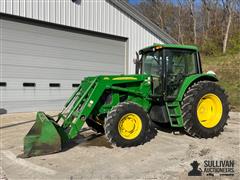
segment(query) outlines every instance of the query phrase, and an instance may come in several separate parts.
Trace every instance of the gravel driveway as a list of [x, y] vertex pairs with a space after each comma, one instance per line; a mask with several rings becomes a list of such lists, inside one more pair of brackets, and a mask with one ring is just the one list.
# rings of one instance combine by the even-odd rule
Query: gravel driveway
[[[160, 128], [157, 133], [154, 139], [142, 146], [127, 148], [120, 148], [112, 147], [103, 136], [95, 133], [86, 126], [75, 141], [76, 145], [63, 152], [50, 155], [41, 156], [24, 159], [16, 158], [17, 155], [23, 152], [23, 138], [32, 125], [35, 118], [35, 113], [17, 113], [15, 114], [0, 115], [1, 127], [0, 131], [1, 135], [1, 145], [0, 149], [1, 157], [0, 161], [1, 165], [0, 170], [2, 179], [97, 179], [167, 179], [171, 180], [176, 179], [189, 179], [188, 173], [192, 168], [191, 164], [194, 160], [201, 164], [197, 167], [204, 172], [204, 167], [205, 161], [218, 162], [221, 160], [234, 161], [234, 176], [222, 176], [222, 179], [240, 179], [239, 167], [240, 159], [239, 145], [240, 137], [240, 113], [230, 113], [230, 118], [224, 132], [218, 137], [211, 139], [196, 139], [178, 131], [178, 129], [166, 128], [168, 129]], [[206, 173], [202, 173], [203, 176], [197, 179], [208, 179]], [[220, 179], [219, 173], [215, 173], [214, 179]]]

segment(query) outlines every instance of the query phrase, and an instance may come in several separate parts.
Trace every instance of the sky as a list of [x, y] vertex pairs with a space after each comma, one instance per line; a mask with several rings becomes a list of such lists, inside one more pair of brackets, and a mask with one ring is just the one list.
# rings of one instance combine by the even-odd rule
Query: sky
[[[136, 4], [142, 1], [140, 0], [130, 0], [128, 1], [132, 4]], [[200, 0], [196, 0], [196, 3], [199, 4], [200, 2]], [[176, 2], [178, 1], [174, 1], [172, 2]]]
[[136, 4], [141, 1], [139, 0], [130, 0], [128, 1], [132, 4]]

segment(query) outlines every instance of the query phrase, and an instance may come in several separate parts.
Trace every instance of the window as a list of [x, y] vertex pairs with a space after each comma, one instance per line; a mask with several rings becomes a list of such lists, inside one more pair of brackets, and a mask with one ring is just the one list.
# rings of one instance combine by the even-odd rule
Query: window
[[197, 65], [197, 55], [196, 51], [191, 50], [175, 49], [167, 49], [165, 50], [166, 68], [166, 73], [167, 71], [166, 79], [166, 83], [167, 87], [166, 92], [168, 96], [175, 96], [177, 93], [182, 83], [186, 76], [193, 74], [195, 74], [198, 72]]
[[35, 87], [36, 85], [36, 83], [25, 83], [27, 82], [23, 83], [23, 86], [26, 87]]
[[51, 83], [50, 82], [49, 87], [60, 87], [60, 83]]
[[72, 84], [72, 87], [77, 88], [75, 87], [79, 87], [80, 84]]
[[162, 50], [158, 50], [160, 51], [152, 51], [147, 53], [143, 55], [142, 59], [143, 63], [143, 72], [144, 74], [148, 74], [160, 76], [162, 72], [162, 65], [163, 55]]
[[167, 72], [170, 74], [174, 74], [179, 75], [177, 74], [188, 75], [197, 73], [197, 57], [196, 52], [191, 50], [173, 49], [167, 49], [166, 52], [166, 58]]
[[5, 82], [0, 82], [0, 86], [2, 87], [6, 87], [7, 85], [7, 83]]

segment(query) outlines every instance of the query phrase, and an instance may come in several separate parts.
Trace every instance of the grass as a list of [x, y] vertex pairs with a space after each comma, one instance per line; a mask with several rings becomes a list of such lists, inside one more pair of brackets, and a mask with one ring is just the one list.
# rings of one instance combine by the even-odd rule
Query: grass
[[221, 86], [225, 88], [227, 95], [228, 93], [231, 109], [231, 111], [240, 111], [240, 90], [239, 92], [240, 86], [240, 53], [232, 55], [227, 55], [215, 57], [202, 57], [202, 64], [204, 72], [206, 72], [210, 70], [214, 71], [219, 79], [220, 82], [219, 82]]

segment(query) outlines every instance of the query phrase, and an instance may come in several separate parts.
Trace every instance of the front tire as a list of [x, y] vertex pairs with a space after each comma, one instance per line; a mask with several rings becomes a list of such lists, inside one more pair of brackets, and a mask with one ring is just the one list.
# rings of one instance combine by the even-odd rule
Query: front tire
[[227, 98], [227, 96], [222, 88], [217, 84], [213, 82], [209, 81], [200, 81], [191, 86], [185, 94], [182, 103], [182, 107], [184, 126], [185, 131], [192, 136], [203, 138], [212, 138], [219, 135], [223, 131], [224, 127], [227, 123], [228, 116], [229, 110], [229, 104]]
[[127, 147], [140, 145], [145, 143], [148, 139], [149, 135], [151, 131], [150, 119], [147, 113], [141, 107], [136, 104], [129, 102], [124, 102], [120, 103], [116, 106], [108, 113], [104, 123], [105, 134], [107, 138], [110, 142], [118, 147]]

